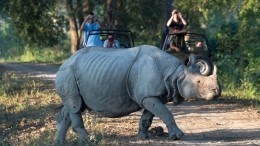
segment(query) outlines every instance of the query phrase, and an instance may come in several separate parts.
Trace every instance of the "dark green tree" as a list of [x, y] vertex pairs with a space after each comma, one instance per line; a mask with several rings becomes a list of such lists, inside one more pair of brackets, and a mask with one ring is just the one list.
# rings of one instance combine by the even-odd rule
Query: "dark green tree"
[[36, 0], [38, 1], [30, 0], [2, 0], [1, 3], [1, 9], [2, 15], [6, 15], [10, 19], [6, 19], [15, 26], [15, 30], [17, 35], [29, 44], [45, 45], [52, 45], [58, 43], [60, 37], [64, 34], [64, 30], [66, 22], [63, 15], [59, 14], [56, 8], [57, 0]]

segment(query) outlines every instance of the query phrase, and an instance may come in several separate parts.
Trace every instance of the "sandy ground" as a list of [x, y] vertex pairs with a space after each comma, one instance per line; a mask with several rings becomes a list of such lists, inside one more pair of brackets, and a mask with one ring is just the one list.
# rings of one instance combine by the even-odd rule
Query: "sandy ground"
[[[169, 104], [167, 105], [169, 109], [173, 114], [177, 124], [182, 131], [186, 134], [181, 140], [173, 141], [167, 137], [167, 129], [160, 119], [155, 117], [151, 129], [151, 138], [146, 140], [140, 140], [135, 135], [137, 131], [138, 121], [141, 115], [141, 111], [132, 114], [126, 117], [119, 119], [109, 120], [105, 118], [100, 118], [100, 121], [104, 120], [107, 124], [109, 136], [112, 138], [118, 139], [120, 145], [260, 145], [260, 110], [240, 105], [239, 102], [226, 102], [223, 98], [215, 101], [184, 101], [181, 105], [175, 106]], [[54, 81], [55, 75], [58, 69], [59, 65], [53, 64], [43, 64], [21, 63], [0, 63], [0, 76], [8, 72], [12, 73], [13, 72], [22, 73], [27, 72], [31, 76]], [[157, 131], [158, 127], [163, 127], [164, 133]]]

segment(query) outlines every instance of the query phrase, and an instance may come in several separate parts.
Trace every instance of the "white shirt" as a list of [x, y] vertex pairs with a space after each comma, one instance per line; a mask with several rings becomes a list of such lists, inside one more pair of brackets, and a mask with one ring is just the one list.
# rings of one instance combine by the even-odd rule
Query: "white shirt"
[[120, 48], [120, 45], [118, 41], [116, 40], [114, 40], [112, 46], [109, 46], [109, 41], [107, 40], [106, 39], [103, 45], [103, 47], [114, 48]]

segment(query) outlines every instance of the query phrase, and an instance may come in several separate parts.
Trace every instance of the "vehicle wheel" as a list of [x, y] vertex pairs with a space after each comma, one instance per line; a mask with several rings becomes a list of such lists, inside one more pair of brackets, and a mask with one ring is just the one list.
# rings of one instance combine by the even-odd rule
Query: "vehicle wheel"
[[207, 58], [203, 57], [197, 57], [196, 61], [196, 65], [199, 67], [200, 71], [201, 74], [206, 76], [212, 73], [212, 65], [211, 61]]

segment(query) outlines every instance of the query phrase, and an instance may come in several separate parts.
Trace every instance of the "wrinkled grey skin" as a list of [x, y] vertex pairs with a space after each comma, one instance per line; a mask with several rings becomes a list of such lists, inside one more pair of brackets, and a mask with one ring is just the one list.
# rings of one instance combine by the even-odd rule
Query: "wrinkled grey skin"
[[61, 97], [64, 106], [57, 116], [57, 131], [58, 129], [57, 142], [62, 145], [66, 138], [66, 132], [71, 125], [81, 139], [88, 138], [88, 133], [84, 127], [83, 121], [81, 113], [84, 109], [92, 110], [105, 117], [120, 117], [128, 115], [141, 109], [145, 109], [144, 110], [139, 123], [139, 129], [138, 136], [145, 139], [148, 135], [148, 129], [151, 125], [154, 116], [158, 117], [166, 124], [170, 137], [174, 139], [179, 139], [185, 134], [178, 128], [170, 111], [166, 108], [165, 103], [172, 101], [176, 104], [180, 103], [186, 98], [202, 98], [210, 100], [219, 96], [219, 88], [217, 80], [216, 71], [210, 76], [203, 76], [197, 73], [194, 59], [190, 59], [190, 67], [188, 68], [183, 65], [180, 60], [165, 52], [153, 46], [145, 45], [128, 49], [111, 49], [96, 47], [91, 47], [80, 50], [72, 56], [60, 67], [55, 80], [57, 94]]

